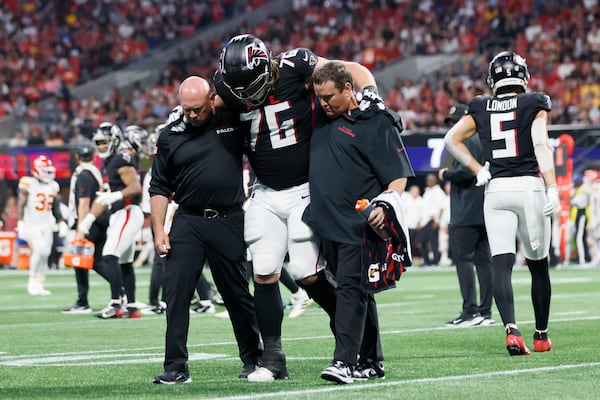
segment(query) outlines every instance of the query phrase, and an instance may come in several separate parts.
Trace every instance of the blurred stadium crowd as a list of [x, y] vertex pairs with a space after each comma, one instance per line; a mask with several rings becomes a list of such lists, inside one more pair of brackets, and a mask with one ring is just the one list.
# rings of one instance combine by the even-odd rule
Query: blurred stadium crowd
[[[324, 57], [359, 61], [375, 72], [403, 59], [421, 55], [460, 54], [462, 62], [438, 70], [434, 75], [414, 79], [399, 79], [386, 96], [387, 105], [401, 113], [407, 129], [430, 129], [441, 126], [449, 108], [456, 102], [468, 102], [473, 96], [487, 91], [486, 77], [490, 54], [500, 48], [510, 48], [525, 56], [533, 76], [529, 87], [549, 94], [553, 101], [552, 124], [600, 124], [600, 30], [598, 22], [600, 8], [595, 0], [545, 2], [538, 0], [440, 1], [422, 0], [377, 0], [351, 1], [294, 0], [291, 14], [270, 17], [253, 27], [240, 26], [238, 30], [214, 37], [204, 45], [181, 53], [165, 67], [158, 82], [150, 87], [138, 86], [126, 94], [116, 90], [105, 98], [76, 98], [71, 95], [72, 87], [124, 66], [166, 46], [175, 46], [179, 40], [202, 28], [213, 26], [231, 17], [259, 7], [269, 7], [269, 0], [185, 1], [133, 0], [129, 1], [75, 0], [28, 1], [6, 0], [0, 8], [0, 116], [12, 115], [18, 118], [20, 131], [14, 144], [75, 144], [92, 133], [101, 121], [150, 125], [162, 122], [175, 104], [178, 84], [188, 74], [198, 74], [210, 77], [216, 66], [220, 50], [227, 39], [238, 33], [249, 31], [266, 41], [274, 54], [295, 47], [307, 47]], [[41, 99], [55, 100], [41, 107]]]

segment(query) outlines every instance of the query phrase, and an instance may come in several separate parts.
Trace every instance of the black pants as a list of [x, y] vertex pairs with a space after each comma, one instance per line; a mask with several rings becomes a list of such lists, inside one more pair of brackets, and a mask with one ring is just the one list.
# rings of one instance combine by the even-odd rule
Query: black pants
[[351, 365], [356, 365], [358, 356], [362, 359], [368, 359], [376, 361], [383, 361], [383, 355], [380, 338], [377, 310], [374, 296], [363, 291], [361, 287], [361, 246], [323, 240], [323, 255], [334, 271], [337, 283], [336, 294], [335, 329], [335, 342], [334, 360], [343, 361]]
[[[93, 269], [106, 280], [109, 281], [109, 278], [102, 262], [102, 252], [103, 246], [106, 240], [106, 228], [95, 223], [91, 227], [87, 238], [95, 244]], [[88, 298], [89, 288], [89, 270], [80, 268], [74, 268], [75, 275], [77, 286], [78, 296], [76, 304], [80, 306], [89, 306]]]
[[[480, 313], [483, 317], [491, 317], [491, 311], [493, 290], [492, 281], [492, 260], [485, 225], [461, 226], [449, 226], [449, 238], [453, 261], [455, 262], [461, 294], [463, 299], [462, 312], [470, 314]], [[475, 269], [479, 283], [479, 304], [477, 300], [477, 291], [475, 281]]]
[[185, 214], [180, 211], [176, 212], [170, 233], [171, 251], [167, 256], [163, 284], [164, 297], [167, 304], [166, 317], [167, 323], [164, 367], [165, 371], [181, 371], [186, 369], [188, 357], [187, 343], [190, 319], [189, 306], [204, 264], [208, 259], [215, 284], [222, 297], [230, 316], [233, 329], [238, 345], [240, 358], [245, 363], [257, 360], [260, 356], [260, 340], [253, 299], [249, 291], [248, 282], [243, 264], [246, 248], [243, 235], [244, 219], [243, 211], [239, 210], [227, 215], [209, 219], [197, 215]]
[[429, 221], [419, 232], [420, 250], [424, 263], [427, 266], [437, 265], [439, 263], [441, 256], [439, 249], [439, 226], [432, 221]]
[[165, 267], [166, 260], [157, 254], [155, 255], [152, 267], [149, 285], [149, 305], [154, 306], [158, 306], [160, 300], [163, 300], [163, 298], [159, 299], [159, 295], [163, 284], [163, 279]]
[[577, 251], [577, 257], [573, 261], [577, 262], [581, 264], [586, 263], [591, 261], [591, 255], [590, 250], [588, 245], [587, 232], [587, 228], [588, 222], [585, 208], [576, 209], [577, 211], [574, 224], [575, 228], [574, 239], [575, 237], [575, 247]]

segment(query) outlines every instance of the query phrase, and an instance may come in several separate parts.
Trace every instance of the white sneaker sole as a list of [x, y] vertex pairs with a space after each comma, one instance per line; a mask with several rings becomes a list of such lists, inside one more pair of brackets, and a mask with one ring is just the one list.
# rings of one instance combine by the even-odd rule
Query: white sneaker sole
[[276, 381], [272, 372], [266, 368], [262, 367], [258, 367], [256, 370], [248, 375], [247, 380], [250, 382], [271, 382]]
[[334, 372], [327, 369], [321, 373], [321, 378], [325, 380], [341, 384], [348, 384], [353, 383], [354, 380], [353, 377], [347, 377], [341, 376], [338, 374]]

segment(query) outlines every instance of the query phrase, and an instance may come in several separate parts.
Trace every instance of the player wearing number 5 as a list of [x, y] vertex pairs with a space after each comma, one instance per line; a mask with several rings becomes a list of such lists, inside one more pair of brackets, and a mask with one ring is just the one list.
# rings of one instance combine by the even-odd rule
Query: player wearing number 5
[[[448, 132], [444, 139], [447, 148], [463, 165], [468, 166], [477, 177], [477, 185], [485, 185], [484, 216], [493, 262], [493, 289], [495, 300], [507, 334], [506, 345], [509, 355], [528, 355], [530, 351], [525, 344], [516, 323], [511, 275], [515, 260], [515, 238], [518, 233], [522, 243], [532, 282], [531, 295], [535, 317], [534, 350], [543, 352], [551, 349], [552, 345], [547, 333], [551, 292], [548, 264], [551, 216], [557, 211], [559, 203], [552, 152], [549, 143], [546, 124], [551, 106], [550, 98], [542, 93], [526, 93], [529, 75], [525, 60], [515, 52], [498, 53], [489, 64], [488, 83], [494, 92], [494, 96], [478, 96], [469, 103], [469, 114], [456, 123]], [[472, 155], [463, 143], [477, 132], [479, 133], [486, 163], [482, 166]]]
[[[335, 311], [335, 292], [333, 280], [325, 271], [319, 256], [319, 244], [310, 228], [300, 219], [310, 200], [308, 182], [308, 165], [310, 141], [315, 121], [315, 99], [310, 87], [314, 70], [329, 60], [319, 57], [309, 49], [297, 48], [272, 57], [264, 42], [251, 35], [239, 35], [230, 40], [221, 53], [219, 68], [214, 77], [217, 93], [216, 106], [223, 105], [240, 114], [241, 128], [247, 138], [248, 158], [257, 178], [245, 216], [245, 239], [251, 252], [254, 272], [255, 306], [264, 347], [262, 366], [248, 376], [249, 381], [271, 381], [288, 377], [284, 353], [281, 347], [281, 329], [283, 309], [278, 282], [285, 256], [289, 252], [288, 271], [315, 301], [328, 313], [332, 322]], [[369, 70], [357, 63], [347, 63], [359, 90], [376, 84]]]

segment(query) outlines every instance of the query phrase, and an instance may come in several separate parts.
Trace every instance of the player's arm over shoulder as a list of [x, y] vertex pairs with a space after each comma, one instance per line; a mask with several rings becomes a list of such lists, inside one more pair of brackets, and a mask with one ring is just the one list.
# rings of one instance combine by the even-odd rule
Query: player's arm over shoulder
[[368, 86], [372, 86], [376, 88], [377, 86], [375, 79], [373, 75], [369, 69], [361, 64], [356, 62], [340, 60], [332, 60], [322, 57], [318, 57], [317, 63], [313, 71], [317, 69], [328, 62], [333, 61], [338, 61], [343, 63], [350, 72], [354, 80], [354, 88], [357, 92], [361, 90]]

